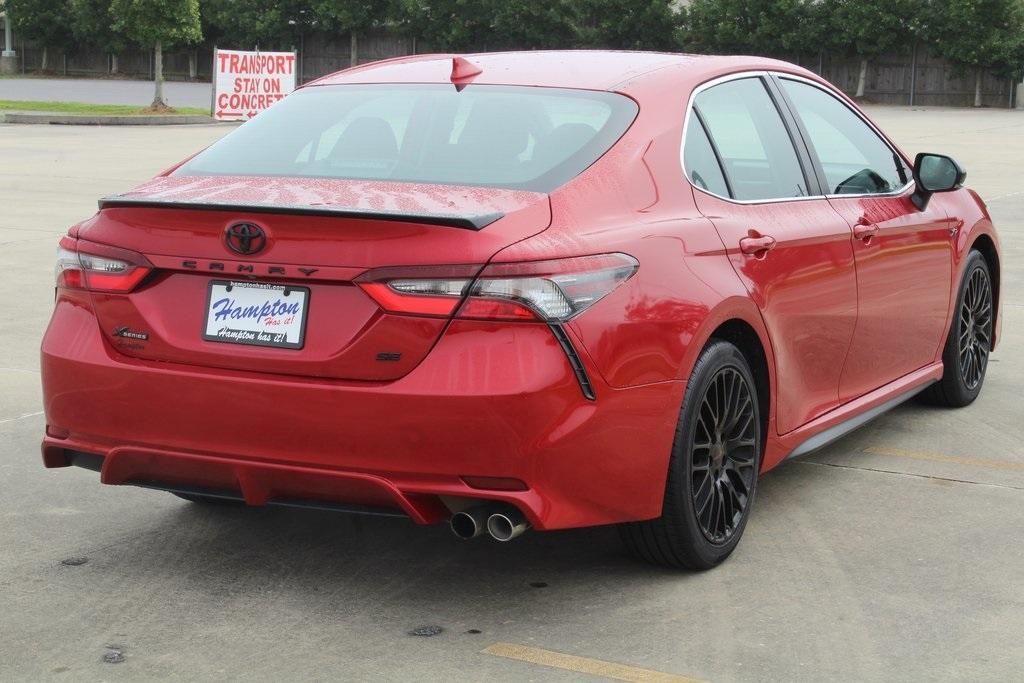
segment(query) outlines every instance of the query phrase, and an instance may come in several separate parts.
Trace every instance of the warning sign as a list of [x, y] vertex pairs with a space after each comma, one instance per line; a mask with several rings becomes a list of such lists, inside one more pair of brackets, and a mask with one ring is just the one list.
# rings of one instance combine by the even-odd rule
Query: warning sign
[[269, 107], [294, 90], [296, 85], [296, 54], [289, 52], [258, 52], [223, 50], [215, 50], [214, 55], [214, 85], [212, 114], [215, 119], [224, 121], [247, 120]]

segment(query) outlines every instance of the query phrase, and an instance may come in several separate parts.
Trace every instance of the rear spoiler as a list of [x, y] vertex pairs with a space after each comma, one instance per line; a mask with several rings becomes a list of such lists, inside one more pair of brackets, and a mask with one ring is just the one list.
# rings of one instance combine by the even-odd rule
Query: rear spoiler
[[478, 231], [503, 217], [504, 213], [470, 214], [459, 215], [451, 214], [434, 214], [394, 211], [386, 211], [327, 206], [217, 203], [113, 196], [101, 199], [98, 203], [99, 209], [124, 208], [186, 209], [195, 210], [226, 211], [240, 213], [257, 213], [326, 216], [437, 225]]

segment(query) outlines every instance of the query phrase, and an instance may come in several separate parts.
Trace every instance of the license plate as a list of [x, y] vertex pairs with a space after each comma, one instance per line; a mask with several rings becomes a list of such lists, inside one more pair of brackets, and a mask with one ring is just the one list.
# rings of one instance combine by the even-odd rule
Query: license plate
[[303, 345], [310, 289], [303, 287], [244, 281], [225, 281], [215, 280], [210, 283], [208, 292], [203, 339], [210, 341], [280, 348], [301, 349]]

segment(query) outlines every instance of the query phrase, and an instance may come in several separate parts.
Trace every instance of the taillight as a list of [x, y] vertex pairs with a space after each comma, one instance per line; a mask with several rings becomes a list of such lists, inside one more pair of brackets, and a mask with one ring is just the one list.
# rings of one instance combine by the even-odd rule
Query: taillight
[[126, 250], [65, 237], [61, 240], [57, 255], [55, 273], [57, 287], [105, 292], [130, 292], [152, 271], [152, 265], [142, 255]]
[[424, 267], [409, 269], [382, 269], [371, 271], [357, 279], [357, 284], [385, 310], [397, 313], [448, 317], [457, 313], [458, 318], [517, 321], [563, 322], [577, 315], [612, 291], [636, 272], [639, 263], [633, 257], [619, 253], [531, 262], [492, 264], [479, 271], [479, 266]]
[[477, 265], [459, 266], [431, 266], [400, 268], [382, 268], [369, 271], [356, 279], [356, 284], [376, 301], [381, 308], [390, 312], [423, 316], [450, 317], [455, 311], [482, 266]]

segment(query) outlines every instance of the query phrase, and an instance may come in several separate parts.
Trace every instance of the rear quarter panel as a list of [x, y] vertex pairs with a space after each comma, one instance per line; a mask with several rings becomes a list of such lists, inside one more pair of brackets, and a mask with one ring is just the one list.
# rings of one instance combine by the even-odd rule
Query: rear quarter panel
[[719, 325], [731, 319], [742, 319], [757, 331], [770, 360], [773, 355], [761, 317], [729, 263], [724, 246], [713, 225], [695, 209], [691, 189], [683, 177], [679, 158], [683, 116], [692, 84], [682, 71], [622, 87], [641, 104], [637, 119], [620, 141], [587, 171], [551, 195], [552, 225], [547, 231], [498, 252], [494, 261], [532, 260], [619, 251], [637, 258], [641, 266], [633, 277], [569, 324], [572, 334], [579, 340], [609, 386], [619, 388], [686, 379], [707, 340]]

